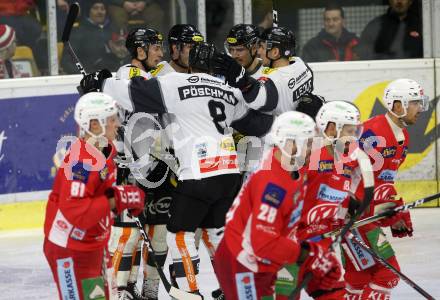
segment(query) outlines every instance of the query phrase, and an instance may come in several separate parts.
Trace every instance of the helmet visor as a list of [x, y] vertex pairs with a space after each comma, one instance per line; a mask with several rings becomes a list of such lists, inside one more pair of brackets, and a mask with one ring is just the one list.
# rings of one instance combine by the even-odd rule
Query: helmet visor
[[420, 99], [414, 100], [410, 100], [409, 103], [409, 105], [414, 105], [418, 106], [417, 108], [419, 112], [424, 112], [429, 110], [430, 101], [429, 100], [428, 96], [424, 95], [420, 97], [422, 98]]

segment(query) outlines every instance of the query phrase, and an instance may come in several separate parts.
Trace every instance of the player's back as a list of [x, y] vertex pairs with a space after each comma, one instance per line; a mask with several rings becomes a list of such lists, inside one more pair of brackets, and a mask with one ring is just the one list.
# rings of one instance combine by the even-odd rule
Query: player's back
[[173, 139], [176, 154], [180, 162], [180, 170], [179, 179], [186, 179], [201, 178], [230, 173], [238, 173], [238, 167], [237, 156], [231, 133], [230, 123], [240, 114], [244, 114], [245, 110], [243, 104], [239, 102], [235, 94], [237, 91], [225, 84], [219, 79], [210, 75], [202, 73], [186, 74], [175, 72], [157, 78], [165, 105], [168, 112], [174, 114], [176, 124]]

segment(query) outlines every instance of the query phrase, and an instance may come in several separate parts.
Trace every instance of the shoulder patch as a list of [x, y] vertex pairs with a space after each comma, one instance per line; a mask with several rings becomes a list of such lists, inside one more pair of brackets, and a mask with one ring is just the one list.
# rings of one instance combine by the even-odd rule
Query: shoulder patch
[[369, 129], [362, 133], [362, 134], [359, 140], [360, 148], [365, 151], [364, 146], [374, 147], [373, 148], [377, 147], [378, 143], [378, 141], [376, 137], [376, 134], [370, 129]]
[[283, 188], [275, 184], [269, 182], [266, 186], [262, 196], [262, 202], [268, 204], [268, 205], [276, 208], [280, 207], [282, 203], [284, 200], [286, 194], [286, 190]]
[[84, 164], [81, 162], [77, 162], [76, 164], [72, 166], [72, 180], [76, 180], [80, 181], [87, 184], [90, 173], [89, 169], [91, 168], [89, 166]]
[[267, 75], [277, 70], [278, 69], [266, 67], [264, 69], [263, 67], [262, 74], [263, 74]]
[[133, 78], [134, 77], [141, 76], [141, 70], [139, 68], [135, 67], [131, 67], [129, 73], [129, 79]]
[[154, 77], [158, 76], [158, 75], [163, 68], [164, 66], [163, 64], [159, 64], [155, 69], [150, 71], [150, 74]]

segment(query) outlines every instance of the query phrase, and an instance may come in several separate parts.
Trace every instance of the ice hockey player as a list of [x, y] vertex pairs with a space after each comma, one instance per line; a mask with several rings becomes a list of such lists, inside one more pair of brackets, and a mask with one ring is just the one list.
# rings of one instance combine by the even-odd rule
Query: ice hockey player
[[258, 79], [260, 77], [263, 66], [262, 60], [257, 57], [259, 34], [258, 28], [254, 25], [250, 24], [237, 24], [230, 29], [225, 42], [225, 47], [227, 51], [240, 65], [244, 67], [248, 75]]
[[[314, 117], [323, 103], [323, 98], [312, 94], [313, 88], [313, 72], [300, 58], [295, 56], [295, 37], [292, 31], [283, 27], [274, 27], [265, 30], [260, 37], [258, 55], [262, 60], [265, 67], [262, 71], [250, 76], [243, 71], [241, 65], [228, 56], [220, 57], [214, 66], [215, 72], [223, 75], [229, 84], [240, 89], [247, 105], [251, 108], [277, 116], [283, 112], [295, 110], [302, 112]], [[248, 171], [254, 169], [258, 164], [264, 148], [264, 142], [251, 138], [247, 146], [245, 164], [244, 168]]]
[[249, 107], [266, 113], [270, 113], [276, 116], [284, 112], [295, 110], [301, 97], [313, 91], [313, 74], [311, 70], [299, 57], [295, 57], [295, 37], [292, 31], [283, 27], [273, 27], [266, 30], [261, 34], [258, 53], [263, 62], [263, 66], [268, 67], [264, 69], [261, 77], [257, 80], [245, 74], [241, 69], [237, 67], [237, 63], [229, 57], [221, 57], [216, 67], [216, 72], [224, 75], [226, 80], [229, 84], [242, 90], [244, 99]]
[[[53, 274], [58, 290], [60, 299], [89, 299], [109, 296], [109, 290], [103, 286], [106, 281], [108, 288], [112, 283], [112, 274], [110, 258], [106, 249], [114, 214], [118, 214], [127, 209], [134, 215], [141, 213], [144, 206], [144, 192], [134, 185], [115, 185], [116, 172], [113, 160], [116, 154], [116, 150], [112, 142], [116, 137], [120, 122], [118, 118], [118, 108], [116, 102], [108, 95], [93, 92], [81, 97], [75, 105], [74, 118], [80, 129], [80, 137], [72, 143], [68, 152], [55, 178], [54, 185], [47, 204], [44, 228], [44, 252]], [[107, 270], [106, 274], [102, 274], [102, 270]]]
[[[350, 198], [351, 174], [353, 169], [357, 167], [357, 162], [341, 158], [349, 156], [349, 152], [357, 148], [357, 142], [362, 132], [360, 113], [354, 104], [344, 101], [330, 101], [322, 106], [316, 117], [317, 126], [322, 140], [316, 140], [317, 149], [313, 149], [310, 161], [307, 170], [307, 187], [301, 219], [298, 226], [298, 239], [303, 240], [313, 240], [320, 243], [326, 249], [332, 241], [328, 240], [317, 240], [312, 238], [342, 226], [348, 210]], [[306, 289], [309, 295], [315, 299], [326, 300], [335, 300], [344, 299], [345, 285], [341, 278], [333, 278], [329, 285], [324, 278], [318, 286], [315, 282], [310, 283]], [[297, 264], [285, 266], [277, 281], [276, 290], [278, 300], [287, 299], [296, 286], [294, 285], [303, 280], [297, 276], [301, 271]], [[345, 144], [353, 141], [352, 145]]]
[[242, 187], [227, 215], [224, 237], [217, 250], [215, 258], [215, 271], [227, 299], [273, 299], [274, 285], [278, 270], [287, 264], [299, 263], [307, 272], [311, 272], [317, 285], [325, 276], [330, 281], [341, 276], [341, 271], [334, 253], [325, 251], [318, 243], [306, 242], [297, 239], [296, 233], [301, 214], [307, 182], [306, 168], [303, 163], [308, 160], [313, 137], [316, 133], [316, 126], [312, 118], [302, 113], [293, 111], [281, 114], [275, 120], [269, 136], [272, 147], [265, 155], [261, 167], [251, 174]]
[[[168, 249], [166, 241], [167, 231], [166, 227], [169, 217], [169, 209], [172, 199], [172, 190], [177, 184], [174, 172], [178, 163], [174, 158], [174, 152], [170, 140], [173, 133], [172, 128], [173, 118], [172, 114], [165, 113], [158, 116], [158, 120], [164, 130], [161, 136], [161, 147], [168, 159], [166, 164], [163, 160], [157, 160], [157, 165], [148, 178], [153, 182], [158, 182], [164, 178], [163, 182], [159, 187], [148, 190], [149, 202], [148, 208], [145, 212], [145, 228], [151, 240], [156, 257], [159, 261], [159, 265], [163, 266], [165, 262]], [[204, 38], [195, 26], [188, 24], [176, 24], [170, 30], [168, 36], [168, 41], [171, 58], [170, 62], [163, 61], [158, 64], [156, 68], [149, 72], [154, 77], [162, 76], [171, 72], [188, 73], [188, 67], [189, 51], [196, 44], [203, 42]], [[155, 266], [149, 257], [148, 250], [144, 246], [142, 250], [144, 277], [142, 291], [142, 295], [150, 299], [157, 299], [159, 287], [159, 275]], [[171, 274], [175, 274], [172, 270]]]
[[[375, 191], [372, 205], [370, 210], [370, 214], [376, 213], [388, 205], [388, 207], [403, 205], [403, 200], [397, 196], [394, 182], [398, 169], [404, 162], [408, 151], [409, 137], [407, 126], [415, 125], [421, 113], [429, 107], [429, 98], [424, 94], [424, 90], [416, 81], [409, 79], [398, 79], [389, 83], [384, 91], [383, 101], [388, 111], [384, 114], [373, 117], [365, 122], [363, 126], [363, 133], [361, 137], [361, 147], [369, 154], [373, 165], [375, 160], [375, 154], [379, 154], [384, 162], [374, 169], [375, 185]], [[393, 273], [381, 264], [375, 261], [373, 257], [358, 247], [351, 241], [346, 238], [346, 243], [342, 243], [345, 260], [345, 278], [347, 285], [347, 294], [346, 299], [390, 299], [391, 290], [398, 285], [399, 278]], [[404, 211], [376, 223], [369, 224], [351, 231], [356, 237], [362, 240], [395, 267], [399, 270], [399, 265], [396, 258], [395, 253], [380, 227], [390, 227], [393, 237], [399, 237], [412, 236], [413, 228], [409, 211]], [[362, 188], [356, 191], [357, 198], [362, 197]]]
[[[136, 224], [127, 210], [115, 217], [115, 222], [112, 228], [111, 237], [109, 243], [109, 250], [112, 257], [113, 266], [116, 277], [120, 299], [143, 299], [136, 286], [141, 257], [141, 244], [142, 240]], [[149, 71], [154, 70], [163, 57], [163, 38], [161, 33], [154, 29], [141, 27], [131, 30], [127, 36], [126, 41], [126, 47], [130, 54], [132, 59], [131, 63], [120, 67], [116, 74], [116, 78], [123, 79], [129, 79], [138, 76], [146, 78], [151, 78]], [[117, 184], [137, 184], [133, 176], [130, 176], [130, 170], [127, 164], [121, 161], [130, 158], [136, 160], [143, 156], [147, 150], [141, 148], [149, 148], [144, 141], [135, 145], [130, 142], [128, 148], [131, 153], [124, 153], [124, 130], [120, 130], [118, 138], [117, 147], [119, 158], [117, 173]], [[125, 118], [122, 125], [125, 128], [129, 118], [132, 113], [130, 105], [119, 100], [120, 87], [108, 91], [109, 95], [113, 96], [124, 110]], [[146, 129], [154, 124], [143, 122], [138, 130], [139, 135], [142, 128]], [[156, 200], [151, 194], [147, 206], [148, 207]], [[146, 193], [146, 189], [142, 184], [138, 184]], [[152, 178], [146, 176], [147, 180], [154, 181]], [[143, 219], [143, 213], [140, 217]]]
[[[264, 135], [268, 132], [273, 121], [273, 116], [246, 109], [245, 105], [237, 100], [237, 90], [227, 85], [221, 80], [205, 73], [211, 72], [210, 63], [219, 54], [213, 45], [199, 44], [191, 49], [189, 60], [192, 74], [172, 73], [148, 80], [138, 77], [127, 83], [126, 100], [132, 100], [134, 112], [163, 113], [174, 113], [176, 122], [182, 130], [183, 135], [174, 135], [172, 140], [176, 156], [180, 163], [178, 174], [179, 183], [173, 193], [173, 200], [170, 210], [170, 218], [167, 228], [169, 232], [167, 241], [174, 263], [178, 286], [182, 289], [198, 293], [198, 266], [199, 258], [194, 242], [194, 233], [197, 228], [208, 228], [208, 232], [211, 236], [215, 229], [223, 227], [225, 215], [231, 204], [239, 188], [239, 174], [237, 156], [230, 131], [230, 127], [246, 134], [258, 136]], [[101, 71], [87, 76], [82, 80], [81, 85], [85, 91], [103, 87], [104, 91], [117, 81], [111, 77], [102, 82]], [[210, 241], [218, 245], [218, 238], [215, 234]]]

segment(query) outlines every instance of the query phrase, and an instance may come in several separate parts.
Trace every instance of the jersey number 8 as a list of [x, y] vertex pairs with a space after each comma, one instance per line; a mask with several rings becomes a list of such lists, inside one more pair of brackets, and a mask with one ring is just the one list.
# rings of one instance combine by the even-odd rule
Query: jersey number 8
[[225, 105], [221, 102], [216, 101], [211, 99], [208, 103], [208, 107], [215, 126], [218, 131], [221, 135], [225, 133], [225, 128], [219, 123], [224, 122], [225, 122], [226, 118], [225, 109]]

